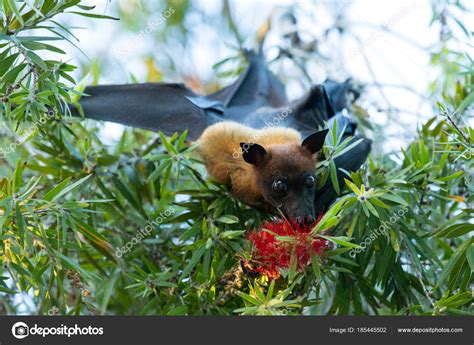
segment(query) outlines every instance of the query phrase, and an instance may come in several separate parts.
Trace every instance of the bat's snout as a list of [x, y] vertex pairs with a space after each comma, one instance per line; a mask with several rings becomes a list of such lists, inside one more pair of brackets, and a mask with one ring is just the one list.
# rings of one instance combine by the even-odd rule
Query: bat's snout
[[301, 224], [309, 224], [315, 221], [315, 212], [314, 207], [312, 204], [311, 206], [307, 205], [296, 205], [296, 206], [289, 209], [286, 215], [293, 219], [297, 222]]

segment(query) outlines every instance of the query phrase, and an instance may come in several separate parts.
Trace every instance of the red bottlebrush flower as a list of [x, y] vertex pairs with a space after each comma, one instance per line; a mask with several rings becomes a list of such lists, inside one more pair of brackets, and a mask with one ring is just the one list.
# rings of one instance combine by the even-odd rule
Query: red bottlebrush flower
[[[280, 269], [288, 269], [290, 265], [292, 253], [296, 252], [297, 272], [303, 269], [310, 263], [313, 254], [320, 255], [326, 251], [330, 246], [327, 240], [320, 238], [313, 238], [309, 233], [319, 221], [322, 215], [316, 221], [310, 224], [306, 223], [302, 224], [293, 220], [279, 219], [275, 221], [264, 223], [257, 232], [251, 232], [248, 237], [252, 244], [252, 262], [254, 262], [256, 267], [252, 268], [252, 272], [258, 272], [265, 275], [271, 279], [277, 279], [280, 275]], [[279, 241], [274, 235], [290, 237], [289, 241]]]

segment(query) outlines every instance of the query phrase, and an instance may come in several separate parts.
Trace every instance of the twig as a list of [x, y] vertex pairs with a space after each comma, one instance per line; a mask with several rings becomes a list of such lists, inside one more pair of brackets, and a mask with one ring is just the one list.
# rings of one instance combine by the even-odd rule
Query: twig
[[470, 144], [470, 137], [467, 137], [463, 131], [461, 131], [461, 130], [456, 124], [448, 113], [447, 111], [443, 111], [443, 115], [445, 115], [454, 128], [458, 131], [467, 143]]
[[429, 294], [429, 293], [426, 286], [423, 281], [422, 276], [422, 275], [419, 271], [415, 263], [414, 259], [410, 250], [409, 246], [407, 246], [407, 248], [406, 252], [410, 258], [410, 259], [413, 263], [413, 270], [414, 270], [419, 281], [421, 285], [425, 295], [429, 301], [433, 308], [435, 308], [435, 305], [433, 300]]
[[9, 98], [14, 91], [20, 87], [22, 82], [32, 73], [33, 77], [32, 89], [30, 89], [31, 94], [35, 94], [37, 88], [36, 85], [38, 78], [38, 74], [35, 63], [31, 60], [26, 51], [13, 37], [11, 40], [11, 42], [15, 48], [16, 47], [19, 52], [24, 58], [30, 68], [25, 75], [20, 78], [16, 83], [7, 87], [5, 95], [1, 99], [3, 103], [8, 102]]
[[24, 76], [20, 78], [17, 82], [7, 87], [5, 95], [4, 95], [1, 100], [4, 104], [5, 103], [9, 101], [9, 98], [14, 91], [15, 90], [19, 88], [21, 84], [28, 76], [30, 74], [35, 70], [34, 66], [32, 66], [27, 72]]

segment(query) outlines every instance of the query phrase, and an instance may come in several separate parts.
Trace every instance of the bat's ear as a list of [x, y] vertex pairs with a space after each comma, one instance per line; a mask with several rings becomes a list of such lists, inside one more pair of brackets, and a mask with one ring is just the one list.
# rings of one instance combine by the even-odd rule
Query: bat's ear
[[303, 147], [304, 147], [308, 150], [313, 154], [320, 151], [322, 148], [324, 144], [326, 136], [329, 130], [330, 129], [324, 129], [324, 130], [316, 132], [309, 136], [303, 141], [302, 146]]
[[267, 153], [266, 151], [261, 145], [253, 143], [247, 143], [241, 142], [240, 145], [242, 152], [243, 157], [246, 162], [257, 166], [263, 163], [264, 160]]

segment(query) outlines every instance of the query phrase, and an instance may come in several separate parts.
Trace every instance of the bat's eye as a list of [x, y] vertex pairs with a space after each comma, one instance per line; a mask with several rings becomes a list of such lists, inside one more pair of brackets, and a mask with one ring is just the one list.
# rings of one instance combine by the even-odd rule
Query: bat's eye
[[280, 194], [283, 194], [287, 192], [287, 186], [286, 182], [282, 179], [277, 179], [273, 182], [272, 187], [273, 191]]
[[308, 176], [305, 182], [305, 184], [308, 189], [313, 188], [315, 184], [315, 180], [314, 176]]

